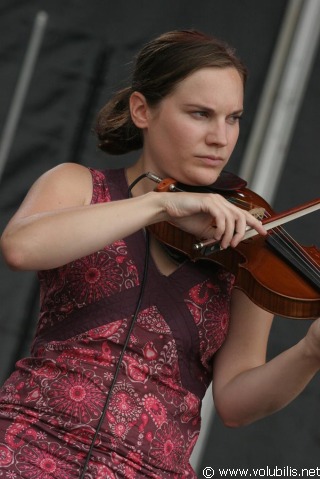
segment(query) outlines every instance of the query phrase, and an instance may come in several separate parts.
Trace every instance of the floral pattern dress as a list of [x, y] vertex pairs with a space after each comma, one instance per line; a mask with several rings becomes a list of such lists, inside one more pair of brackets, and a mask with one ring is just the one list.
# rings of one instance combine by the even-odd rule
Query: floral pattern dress
[[[30, 356], [17, 362], [15, 370], [0, 391], [0, 477], [7, 479], [75, 479], [80, 477], [92, 442], [93, 448], [85, 475], [85, 479], [154, 478], [188, 479], [197, 477], [188, 461], [200, 431], [200, 414], [201, 402], [212, 377], [212, 357], [224, 340], [228, 329], [230, 296], [234, 278], [223, 269], [210, 263], [185, 261], [169, 276], [162, 275], [150, 257], [145, 289], [137, 318], [127, 344], [105, 415], [101, 415], [137, 304], [143, 273], [146, 244], [144, 232], [140, 231], [93, 254], [56, 269], [40, 272], [40, 316]], [[107, 202], [127, 198], [128, 191], [124, 170], [91, 171], [94, 185], [92, 203]], [[94, 437], [99, 420], [102, 424]]]

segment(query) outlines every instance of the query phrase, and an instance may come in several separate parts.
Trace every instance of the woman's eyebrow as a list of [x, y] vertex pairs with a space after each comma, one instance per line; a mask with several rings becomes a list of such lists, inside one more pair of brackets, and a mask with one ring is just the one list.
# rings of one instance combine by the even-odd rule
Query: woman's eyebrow
[[[193, 104], [186, 104], [186, 107], [193, 108], [205, 111], [212, 113], [215, 113], [216, 110], [213, 108], [203, 105], [199, 103], [195, 104], [191, 103]], [[245, 109], [241, 108], [240, 109], [233, 111], [230, 113], [231, 115], [238, 114], [242, 114], [244, 110]]]

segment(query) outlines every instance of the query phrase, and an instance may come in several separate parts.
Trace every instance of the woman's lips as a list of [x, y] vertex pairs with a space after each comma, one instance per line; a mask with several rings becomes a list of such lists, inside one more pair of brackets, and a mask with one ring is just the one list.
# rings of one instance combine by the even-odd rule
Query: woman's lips
[[196, 156], [204, 163], [213, 166], [221, 166], [221, 165], [224, 161], [221, 157], [210, 155], [198, 155], [200, 156]]

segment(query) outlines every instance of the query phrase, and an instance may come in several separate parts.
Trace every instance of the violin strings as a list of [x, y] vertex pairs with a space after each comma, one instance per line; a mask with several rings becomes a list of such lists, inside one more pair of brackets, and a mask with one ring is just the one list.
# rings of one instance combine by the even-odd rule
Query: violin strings
[[314, 263], [311, 256], [301, 248], [301, 246], [292, 237], [288, 232], [281, 227], [276, 228], [272, 229], [273, 234], [273, 238], [279, 245], [283, 245], [293, 258], [298, 261], [307, 268], [309, 273], [314, 275], [314, 277], [320, 279], [320, 271], [318, 267]]
[[[275, 239], [279, 246], [282, 244], [295, 260], [300, 261], [300, 265], [304, 265], [308, 270], [308, 274], [313, 275], [316, 279], [320, 280], [320, 275], [319, 268], [312, 262], [312, 258], [307, 253], [302, 250], [300, 245], [291, 238], [285, 230], [281, 229], [280, 232], [273, 230], [273, 239]], [[287, 237], [290, 240], [286, 240]]]
[[[283, 227], [280, 226], [273, 229], [272, 230], [276, 238], [280, 241], [291, 250], [293, 255], [296, 254], [296, 257], [300, 259], [307, 265], [313, 269], [315, 274], [319, 276], [319, 269], [312, 259], [308, 252], [304, 251], [299, 244]], [[264, 217], [269, 217], [271, 216], [267, 211]]]
[[[295, 259], [300, 260], [300, 264], [304, 264], [312, 273], [316, 278], [320, 279], [320, 270], [314, 263], [311, 256], [301, 248], [301, 247], [288, 232], [281, 227], [277, 227], [272, 229], [273, 233], [273, 238], [278, 244], [282, 244], [291, 254]], [[244, 204], [247, 210], [252, 209], [252, 205], [245, 201], [246, 200], [232, 198], [228, 200], [237, 205], [237, 204], [243, 206]], [[267, 218], [272, 216], [265, 210], [264, 217]]]

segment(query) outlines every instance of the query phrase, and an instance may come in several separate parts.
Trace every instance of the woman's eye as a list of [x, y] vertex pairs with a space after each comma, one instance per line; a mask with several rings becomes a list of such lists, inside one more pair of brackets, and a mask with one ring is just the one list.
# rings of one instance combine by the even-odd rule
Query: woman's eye
[[235, 123], [240, 122], [241, 118], [242, 120], [242, 115], [232, 115], [229, 119], [229, 120], [231, 123]]
[[197, 117], [203, 118], [207, 118], [209, 115], [207, 111], [197, 111], [193, 112], [193, 115]]

